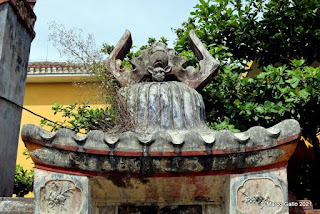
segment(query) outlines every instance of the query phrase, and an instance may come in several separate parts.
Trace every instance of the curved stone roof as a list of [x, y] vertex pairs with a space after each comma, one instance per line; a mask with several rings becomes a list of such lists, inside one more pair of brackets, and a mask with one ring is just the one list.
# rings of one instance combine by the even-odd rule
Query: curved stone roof
[[37, 126], [28, 124], [23, 126], [22, 133], [22, 138], [30, 152], [32, 158], [38, 167], [53, 171], [57, 170], [66, 173], [79, 173], [85, 175], [92, 173], [128, 173], [140, 173], [144, 174], [167, 173], [209, 172], [217, 170], [243, 170], [258, 167], [273, 167], [286, 162], [293, 153], [300, 135], [300, 127], [298, 122], [294, 120], [286, 120], [270, 128], [253, 127], [243, 133], [233, 133], [227, 130], [215, 131], [207, 129], [183, 130], [156, 130], [152, 133], [126, 132], [112, 132], [92, 131], [86, 136], [78, 136], [73, 131], [66, 129], [61, 129], [55, 134], [44, 130]]
[[133, 132], [129, 131], [123, 133], [119, 132], [104, 132], [95, 130], [90, 132], [85, 136], [79, 136], [69, 129], [61, 129], [54, 134], [31, 124], [24, 125], [21, 133], [23, 140], [29, 141], [49, 147], [72, 151], [97, 154], [114, 155], [118, 154], [121, 156], [133, 155], [134, 156], [164, 156], [189, 155], [190, 152], [199, 155], [207, 155], [239, 153], [266, 149], [297, 139], [300, 134], [300, 124], [295, 120], [289, 119], [269, 128], [264, 128], [260, 126], [253, 127], [244, 132], [238, 133], [234, 133], [228, 130], [216, 131], [208, 129], [180, 130], [155, 130], [151, 133], [140, 133], [137, 131]]

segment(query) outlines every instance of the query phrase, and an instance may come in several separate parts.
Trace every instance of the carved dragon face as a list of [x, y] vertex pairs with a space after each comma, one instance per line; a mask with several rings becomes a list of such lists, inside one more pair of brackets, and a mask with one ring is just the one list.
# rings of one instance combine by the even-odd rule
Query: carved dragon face
[[121, 65], [122, 61], [132, 45], [132, 41], [130, 31], [126, 30], [124, 34], [110, 55], [107, 61], [107, 67], [119, 82], [121, 86], [125, 86], [143, 81], [151, 74], [152, 81], [181, 81], [193, 88], [199, 90], [205, 86], [206, 84], [216, 72], [219, 65], [218, 61], [214, 59], [211, 55], [205, 48], [192, 29], [189, 34], [190, 38], [190, 47], [199, 61], [200, 69], [198, 70], [191, 66], [185, 67], [186, 58], [175, 53], [174, 49], [167, 48], [165, 43], [159, 42], [154, 43], [150, 48], [143, 50], [139, 56], [132, 59], [131, 62], [134, 68], [134, 71], [127, 67], [122, 68]]
[[152, 80], [155, 81], [161, 82], [162, 81], [165, 79], [166, 73], [169, 73], [171, 71], [171, 67], [169, 66], [165, 67], [167, 68], [157, 67], [150, 67], [149, 65], [148, 70], [148, 71], [152, 76]]
[[158, 43], [153, 44], [151, 48], [149, 50], [150, 59], [149, 59], [151, 66], [148, 66], [147, 70], [151, 75], [152, 77], [152, 81], [156, 81], [160, 82], [165, 80], [166, 74], [170, 72], [171, 70], [171, 66], [168, 66], [169, 57], [167, 51], [165, 44], [161, 42], [156, 42]]

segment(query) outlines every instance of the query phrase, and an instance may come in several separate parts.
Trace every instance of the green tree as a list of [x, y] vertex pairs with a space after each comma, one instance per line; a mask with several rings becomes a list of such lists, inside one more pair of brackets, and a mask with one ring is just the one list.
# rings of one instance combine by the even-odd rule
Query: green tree
[[[289, 177], [289, 187], [298, 198], [311, 198], [317, 208], [320, 204], [319, 189], [317, 183], [320, 159], [318, 138], [320, 114], [318, 110], [320, 102], [320, 68], [309, 67], [314, 61], [320, 61], [320, 51], [317, 47], [320, 41], [320, 5], [318, 0], [213, 0], [209, 1], [200, 0], [188, 20], [182, 24], [182, 28], [174, 29], [178, 37], [175, 49], [179, 54], [188, 58], [188, 64], [196, 66], [197, 60], [188, 46], [188, 34], [191, 29], [195, 29], [196, 33], [202, 42], [206, 44], [211, 54], [220, 60], [221, 64], [218, 73], [202, 92], [207, 108], [208, 123], [210, 127], [217, 130], [227, 128], [236, 131], [244, 131], [254, 125], [271, 126], [280, 121], [287, 118], [294, 118], [300, 122], [304, 139], [311, 139], [315, 156], [315, 162], [289, 163], [289, 172], [298, 173], [295, 177]], [[240, 75], [245, 71], [245, 65], [252, 60], [256, 60], [263, 69], [261, 73], [254, 77], [244, 77]], [[274, 66], [276, 62], [281, 62], [279, 67]], [[306, 140], [306, 144], [311, 142]]]
[[318, 0], [238, 0], [234, 1], [230, 0], [200, 0], [200, 3], [195, 6], [195, 10], [191, 12], [191, 16], [187, 21], [183, 23], [181, 28], [175, 29], [178, 39], [176, 43], [176, 49], [179, 53], [189, 50], [188, 45], [188, 34], [191, 29], [196, 29], [196, 33], [201, 40], [207, 45], [214, 44], [220, 44], [226, 46], [236, 59], [249, 60], [259, 59], [259, 64], [265, 66], [278, 62], [288, 63], [293, 59], [299, 59], [304, 58], [307, 65], [309, 65], [320, 58], [320, 51], [317, 45], [320, 41], [320, 5]]
[[41, 120], [41, 126], [47, 126], [51, 127], [51, 131], [56, 131], [61, 128], [67, 128], [77, 133], [81, 132], [83, 129], [86, 134], [91, 130], [98, 130], [107, 131], [113, 128], [116, 124], [115, 125], [114, 115], [116, 114], [111, 107], [101, 108], [91, 108], [88, 102], [80, 104], [76, 103], [65, 106], [56, 103], [52, 108], [54, 114], [61, 113], [63, 118], [65, 118], [64, 121], [58, 121], [54, 123], [46, 120], [45, 119]]

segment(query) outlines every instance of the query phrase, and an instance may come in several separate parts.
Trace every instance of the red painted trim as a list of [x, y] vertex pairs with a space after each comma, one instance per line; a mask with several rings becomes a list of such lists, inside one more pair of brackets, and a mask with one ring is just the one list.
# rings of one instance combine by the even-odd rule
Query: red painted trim
[[[207, 176], [221, 175], [236, 174], [241, 174], [246, 173], [266, 170], [285, 167], [287, 166], [287, 162], [286, 161], [278, 163], [272, 164], [265, 166], [247, 168], [243, 169], [227, 170], [218, 170], [206, 172], [179, 173], [156, 173], [149, 177], [184, 177]], [[110, 173], [106, 172], [104, 173], [89, 171], [80, 170], [64, 168], [60, 167], [52, 166], [36, 163], [35, 168], [47, 171], [68, 174], [84, 176], [93, 176], [116, 177], [127, 177], [129, 173]], [[140, 174], [136, 173], [138, 174], [130, 174], [131, 177], [144, 177], [147, 175]]]
[[207, 155], [209, 154], [205, 151], [185, 151], [187, 152], [182, 152], [178, 154], [174, 152], [150, 152], [150, 155], [148, 156], [155, 157], [164, 156], [168, 157], [173, 156], [200, 156]]
[[53, 148], [61, 149], [69, 151], [73, 151], [74, 152], [78, 151], [78, 147], [71, 146], [65, 145], [53, 144]]
[[[164, 156], [168, 157], [183, 156], [180, 154], [182, 153], [178, 154], [174, 152], [150, 152], [150, 156], [153, 157], [162, 157]], [[184, 154], [186, 153], [185, 151]]]
[[301, 135], [301, 133], [294, 135], [284, 139], [278, 141], [277, 144], [280, 145], [287, 143], [285, 142], [290, 142], [296, 139], [299, 139]]
[[243, 153], [239, 151], [237, 152], [236, 150], [232, 150], [230, 149], [228, 150], [212, 150], [212, 154], [215, 155], [221, 155], [228, 154], [239, 153]]
[[[301, 134], [297, 134], [278, 141], [276, 146], [264, 147], [266, 146], [254, 146], [246, 148], [245, 151], [237, 151], [232, 149], [228, 150], [212, 150], [212, 154], [209, 154], [205, 151], [188, 151], [182, 152], [178, 154], [174, 152], [150, 152], [150, 156], [155, 157], [163, 157], [186, 156], [192, 156], [215, 155], [237, 154], [241, 153], [255, 151], [259, 151], [277, 147], [278, 146], [289, 143], [299, 138]], [[139, 152], [119, 151], [115, 151], [113, 155], [120, 156], [139, 157], [143, 156], [143, 152]], [[42, 141], [21, 135], [22, 139], [26, 141], [46, 146], [44, 145], [46, 144]], [[53, 147], [70, 151], [77, 151], [78, 149], [77, 147], [67, 146], [61, 146], [57, 144], [56, 143]], [[107, 155], [111, 153], [108, 151], [101, 150], [87, 149], [84, 149], [86, 152], [87, 150], [91, 151], [87, 153], [94, 154], [100, 154]]]
[[143, 156], [143, 152], [136, 152], [120, 151], [114, 151], [114, 155], [117, 156], [124, 156], [135, 157], [139, 157]]
[[45, 146], [46, 146], [46, 143], [40, 140], [29, 137], [22, 135], [21, 136], [22, 140], [25, 141], [32, 143], [39, 144]]
[[270, 148], [271, 148], [273, 147], [268, 147], [261, 145], [257, 146], [255, 146], [249, 147], [245, 149], [245, 152], [249, 152], [253, 151], [262, 150]]
[[105, 155], [109, 155], [110, 151], [103, 150], [89, 149], [84, 148], [84, 151], [87, 153], [94, 154]]
[[205, 155], [209, 154], [205, 151], [188, 151], [184, 152], [181, 152], [179, 156], [195, 156], [202, 155], [200, 156]]

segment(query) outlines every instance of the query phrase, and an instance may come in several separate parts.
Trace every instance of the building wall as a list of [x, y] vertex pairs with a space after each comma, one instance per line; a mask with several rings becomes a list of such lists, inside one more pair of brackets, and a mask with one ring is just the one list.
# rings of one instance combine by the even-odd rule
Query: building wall
[[[68, 82], [62, 83], [58, 82], [44, 83], [31, 83], [27, 81], [25, 92], [24, 103], [24, 107], [32, 111], [53, 121], [62, 120], [61, 115], [54, 115], [53, 113], [52, 106], [56, 103], [67, 105], [72, 104], [76, 102], [82, 102], [89, 101], [92, 107], [99, 107], [103, 102], [101, 96], [99, 96], [99, 92], [98, 85], [94, 83], [76, 83]], [[21, 154], [25, 151], [25, 147], [20, 136], [19, 141], [17, 156], [17, 164], [22, 165], [24, 169], [31, 170], [34, 165], [30, 157], [28, 160], [25, 155]], [[24, 110], [23, 109], [22, 115], [20, 131], [24, 124], [31, 124], [40, 125], [41, 118], [38, 117]], [[44, 129], [50, 131], [50, 127], [44, 127]], [[33, 194], [28, 194], [27, 197], [33, 197]]]

